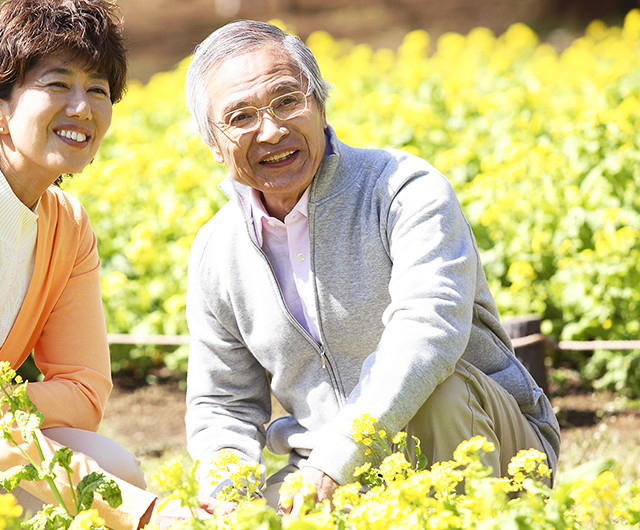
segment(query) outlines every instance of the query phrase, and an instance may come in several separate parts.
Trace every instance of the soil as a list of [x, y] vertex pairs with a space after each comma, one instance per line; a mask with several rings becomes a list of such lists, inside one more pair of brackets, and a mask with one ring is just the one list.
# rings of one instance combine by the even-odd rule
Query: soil
[[[175, 374], [165, 373], [154, 377], [155, 382], [150, 384], [140, 379], [122, 374], [114, 376], [114, 388], [107, 406], [102, 431], [126, 447], [140, 458], [153, 458], [180, 453], [185, 450], [185, 438], [184, 415], [186, 410], [184, 384], [181, 378]], [[550, 391], [552, 404], [556, 410], [561, 424], [564, 451], [574, 451], [576, 443], [585, 445], [585, 440], [597, 440], [605, 430], [608, 439], [614, 443], [619, 442], [632, 445], [640, 445], [640, 410], [610, 393], [585, 392], [577, 389], [565, 390], [561, 396]], [[282, 414], [279, 405], [274, 402], [274, 415]]]

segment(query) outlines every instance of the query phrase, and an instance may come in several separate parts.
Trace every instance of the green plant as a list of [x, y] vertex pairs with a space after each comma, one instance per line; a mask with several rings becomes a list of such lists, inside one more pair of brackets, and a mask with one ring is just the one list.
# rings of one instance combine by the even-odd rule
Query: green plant
[[[96, 511], [90, 509], [94, 498], [94, 493], [98, 493], [114, 509], [122, 503], [120, 489], [114, 481], [100, 472], [94, 472], [82, 478], [74, 489], [71, 475], [73, 471], [70, 466], [73, 453], [69, 447], [62, 447], [46, 458], [37, 434], [44, 418], [27, 395], [27, 382], [23, 382], [10, 367], [9, 363], [2, 361], [0, 365], [0, 407], [4, 413], [0, 427], [3, 438], [18, 448], [27, 463], [13, 467], [0, 473], [0, 485], [5, 491], [11, 492], [23, 481], [46, 481], [58, 505], [47, 505], [28, 521], [23, 523], [21, 527], [31, 530], [54, 528], [74, 529], [79, 526], [85, 528], [104, 528], [104, 522], [98, 516]], [[58, 472], [63, 473], [68, 481], [72, 498], [72, 505], [66, 504], [56, 482]], [[36, 447], [37, 459], [25, 450], [21, 442], [32, 443]]]

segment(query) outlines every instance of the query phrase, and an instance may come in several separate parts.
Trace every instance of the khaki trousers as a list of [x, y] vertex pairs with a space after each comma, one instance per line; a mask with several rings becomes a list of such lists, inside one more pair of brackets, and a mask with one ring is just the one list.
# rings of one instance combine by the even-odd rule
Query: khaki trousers
[[[421, 449], [430, 463], [451, 460], [454, 451], [461, 442], [478, 435], [484, 436], [495, 445], [495, 451], [484, 456], [483, 463], [491, 467], [495, 477], [506, 476], [508, 463], [520, 450], [534, 448], [544, 453], [545, 449], [536, 432], [520, 410], [514, 398], [502, 387], [481, 371], [464, 360], [459, 360], [453, 374], [437, 387], [407, 426], [406, 431], [409, 437], [416, 436], [420, 441]], [[278, 502], [278, 491], [287, 475], [298, 470], [294, 465], [288, 465], [267, 479], [265, 494], [268, 505], [276, 507]]]
[[[94, 432], [72, 428], [60, 427], [42, 429], [42, 434], [47, 438], [64, 446], [68, 446], [76, 453], [83, 453], [97, 462], [101, 468], [113, 475], [142, 489], [147, 489], [140, 463], [136, 457], [110, 438]], [[35, 514], [43, 507], [43, 501], [19, 487], [11, 491], [26, 513]]]

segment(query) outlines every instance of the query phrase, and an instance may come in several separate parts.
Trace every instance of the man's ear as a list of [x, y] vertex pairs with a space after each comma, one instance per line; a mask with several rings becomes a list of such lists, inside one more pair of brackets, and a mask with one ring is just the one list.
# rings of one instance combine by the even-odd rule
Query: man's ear
[[209, 148], [212, 154], [215, 161], [221, 164], [224, 164], [224, 158], [220, 150], [217, 145], [210, 145]]

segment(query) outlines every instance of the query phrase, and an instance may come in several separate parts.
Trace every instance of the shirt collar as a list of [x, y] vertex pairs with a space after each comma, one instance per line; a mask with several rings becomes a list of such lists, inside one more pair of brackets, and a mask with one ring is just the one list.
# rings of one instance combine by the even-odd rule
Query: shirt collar
[[[264, 206], [260, 192], [255, 189], [251, 189], [250, 198], [250, 212], [251, 218], [246, 220], [250, 223], [253, 224], [259, 246], [262, 246], [263, 241], [262, 230], [262, 225], [263, 219], [282, 225], [281, 221], [269, 215]], [[285, 217], [285, 221], [296, 212], [308, 219], [308, 204], [310, 189], [310, 185], [304, 192], [290, 213]]]
[[27, 234], [38, 219], [38, 215], [36, 211], [39, 201], [32, 210], [23, 204], [14, 193], [4, 175], [0, 171], [0, 224], [3, 228], [1, 236], [6, 243], [12, 245], [18, 244], [26, 238]]

